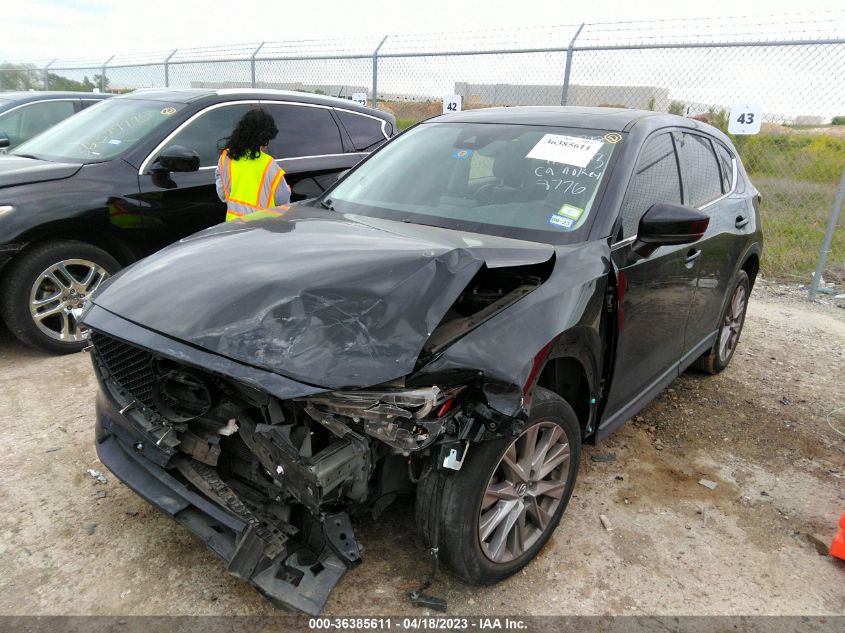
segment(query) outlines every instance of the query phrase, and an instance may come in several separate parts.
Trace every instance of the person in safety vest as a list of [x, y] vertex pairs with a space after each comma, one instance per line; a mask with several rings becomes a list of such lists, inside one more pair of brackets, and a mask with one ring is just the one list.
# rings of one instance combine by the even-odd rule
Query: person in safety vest
[[226, 222], [252, 215], [266, 216], [272, 208], [290, 203], [290, 189], [284, 178], [285, 172], [265, 150], [268, 143], [277, 136], [278, 130], [271, 115], [260, 109], [251, 109], [239, 121], [221, 153], [215, 173], [215, 182], [218, 196], [227, 206]]

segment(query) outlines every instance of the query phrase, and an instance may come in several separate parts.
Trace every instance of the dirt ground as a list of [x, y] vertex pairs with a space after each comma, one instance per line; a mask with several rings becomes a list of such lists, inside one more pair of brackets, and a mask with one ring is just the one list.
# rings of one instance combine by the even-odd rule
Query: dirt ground
[[[574, 496], [558, 530], [536, 560], [514, 577], [493, 587], [474, 588], [442, 574], [431, 593], [448, 598], [450, 614], [518, 615], [845, 614], [845, 563], [822, 554], [845, 507], [845, 439], [830, 428], [827, 414], [845, 403], [845, 310], [833, 305], [812, 305], [773, 286], [757, 285], [740, 347], [732, 365], [719, 377], [685, 374], [635, 419], [598, 447], [586, 446]], [[95, 383], [87, 354], [53, 358], [21, 347], [0, 330], [0, 422], [3, 456], [0, 462], [0, 615], [273, 614], [275, 609], [251, 587], [226, 574], [224, 564], [200, 540], [137, 497], [99, 464], [92, 445]], [[359, 525], [356, 532], [365, 550], [364, 563], [344, 577], [327, 604], [325, 614], [420, 615], [405, 596], [424, 571], [422, 546], [415, 536], [412, 504], [394, 506], [379, 522]], [[90, 468], [103, 470], [108, 483], [98, 483], [85, 472]], [[834, 425], [845, 430], [845, 410], [829, 416]], [[615, 452], [615, 462], [600, 462], [591, 458]], [[614, 529], [606, 531], [598, 515], [607, 515]], [[713, 491], [697, 482], [703, 478], [718, 483]]]

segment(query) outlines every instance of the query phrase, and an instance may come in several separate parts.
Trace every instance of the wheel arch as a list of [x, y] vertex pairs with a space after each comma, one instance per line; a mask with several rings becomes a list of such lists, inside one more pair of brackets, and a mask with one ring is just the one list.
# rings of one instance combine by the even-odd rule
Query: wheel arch
[[69, 222], [56, 222], [45, 225], [41, 225], [35, 230], [21, 236], [17, 241], [23, 243], [24, 247], [15, 254], [15, 259], [26, 253], [29, 249], [48, 242], [68, 240], [84, 242], [100, 248], [108, 253], [113, 257], [124, 267], [140, 258], [140, 254], [128, 244], [119, 238], [107, 232]]
[[591, 329], [584, 327], [577, 327], [562, 334], [551, 347], [549, 354], [542, 369], [539, 373], [535, 386], [543, 387], [558, 395], [570, 405], [578, 418], [582, 439], [588, 437], [595, 430], [597, 394], [600, 378], [598, 369], [597, 352], [600, 348], [597, 334]]

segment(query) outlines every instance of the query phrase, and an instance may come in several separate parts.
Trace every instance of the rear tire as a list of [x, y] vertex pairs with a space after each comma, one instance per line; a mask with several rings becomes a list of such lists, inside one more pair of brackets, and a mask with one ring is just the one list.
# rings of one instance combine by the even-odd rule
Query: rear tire
[[715, 342], [709, 351], [696, 360], [693, 366], [700, 371], [714, 375], [724, 370], [729, 364], [738, 345], [746, 314], [750, 292], [750, 283], [748, 275], [744, 270], [740, 270], [735, 281], [719, 322], [719, 333]]
[[[519, 437], [506, 437], [471, 446], [461, 471], [432, 468], [421, 478], [417, 493], [416, 519], [424, 541], [429, 546], [437, 539], [441, 559], [458, 577], [472, 584], [492, 584], [511, 576], [530, 562], [544, 546], [556, 528], [572, 494], [578, 471], [581, 446], [580, 425], [570, 405], [551, 391], [537, 387], [534, 393], [534, 401], [529, 418]], [[511, 465], [517, 463], [524, 478]], [[545, 476], [541, 475], [547, 467], [553, 467]]]
[[86, 345], [82, 329], [78, 326], [71, 310], [78, 309], [103, 280], [120, 269], [120, 264], [107, 252], [93, 245], [78, 241], [64, 240], [38, 244], [18, 256], [5, 271], [6, 277], [0, 288], [0, 313], [11, 332], [24, 344], [50, 352], [63, 354], [79, 351]]

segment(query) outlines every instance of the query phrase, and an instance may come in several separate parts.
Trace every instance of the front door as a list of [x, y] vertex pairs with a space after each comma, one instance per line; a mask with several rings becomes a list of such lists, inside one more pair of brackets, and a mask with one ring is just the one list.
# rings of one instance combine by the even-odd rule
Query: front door
[[[214, 179], [219, 155], [218, 149], [231, 134], [240, 119], [254, 104], [238, 103], [211, 106], [194, 118], [171, 138], [160, 150], [176, 145], [196, 151], [200, 158], [200, 168], [197, 172], [177, 173], [152, 173], [149, 168], [139, 176], [141, 207], [139, 211], [140, 221], [146, 222], [159, 238], [162, 246], [225, 220], [226, 206], [217, 196]], [[147, 165], [155, 164], [154, 155]]]
[[697, 279], [698, 258], [690, 245], [660, 247], [645, 259], [631, 250], [640, 219], [651, 206], [659, 202], [681, 204], [681, 187], [674, 143], [671, 133], [660, 133], [650, 138], [643, 148], [622, 205], [621, 216], [622, 223], [620, 240], [611, 250], [618, 281], [619, 316], [615, 363], [601, 424], [615, 426], [623, 421], [628, 406], [658, 389], [677, 375], [677, 364], [683, 350], [685, 326]]

